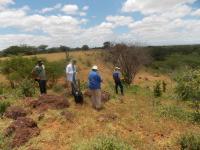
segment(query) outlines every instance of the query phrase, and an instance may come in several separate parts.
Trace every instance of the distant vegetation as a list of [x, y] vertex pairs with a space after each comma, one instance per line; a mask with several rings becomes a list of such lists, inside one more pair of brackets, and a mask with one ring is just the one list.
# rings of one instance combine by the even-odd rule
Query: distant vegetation
[[159, 72], [168, 73], [172, 73], [172, 72], [181, 70], [187, 66], [191, 68], [196, 68], [200, 66], [200, 45], [190, 45], [186, 46], [167, 46], [149, 47], [149, 48], [151, 55], [154, 61], [152, 61], [151, 68]]

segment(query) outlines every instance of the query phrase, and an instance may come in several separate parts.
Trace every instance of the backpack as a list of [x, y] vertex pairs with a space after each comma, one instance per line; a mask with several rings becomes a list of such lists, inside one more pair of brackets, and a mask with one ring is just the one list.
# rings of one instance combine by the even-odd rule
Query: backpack
[[115, 81], [119, 81], [120, 80], [119, 75], [119, 73], [118, 72], [114, 72], [113, 74], [113, 78]]
[[73, 85], [74, 86], [73, 90], [73, 94], [75, 102], [75, 103], [79, 104], [83, 104], [83, 95], [80, 88], [80, 80], [78, 80], [74, 82]]

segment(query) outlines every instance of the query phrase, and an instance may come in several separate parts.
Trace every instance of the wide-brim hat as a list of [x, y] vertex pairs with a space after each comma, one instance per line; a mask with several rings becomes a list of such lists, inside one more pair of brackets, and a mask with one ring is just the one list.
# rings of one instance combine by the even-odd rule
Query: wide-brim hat
[[94, 65], [92, 68], [92, 70], [98, 70], [98, 66]]
[[116, 70], [120, 70], [120, 68], [119, 67], [115, 67]]

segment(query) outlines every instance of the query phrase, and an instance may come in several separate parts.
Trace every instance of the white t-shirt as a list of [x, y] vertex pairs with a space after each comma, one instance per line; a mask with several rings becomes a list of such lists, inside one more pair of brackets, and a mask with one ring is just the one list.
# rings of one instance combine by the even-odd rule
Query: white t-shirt
[[74, 64], [74, 70], [72, 64], [71, 63], [67, 65], [66, 70], [67, 79], [68, 81], [73, 82], [73, 77], [75, 77], [76, 73], [76, 67]]

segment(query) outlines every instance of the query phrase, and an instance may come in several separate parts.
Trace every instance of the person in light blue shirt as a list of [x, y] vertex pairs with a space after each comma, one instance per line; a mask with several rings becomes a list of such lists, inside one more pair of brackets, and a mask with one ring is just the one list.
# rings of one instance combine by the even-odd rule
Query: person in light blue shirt
[[97, 66], [93, 66], [91, 72], [89, 73], [88, 80], [89, 88], [91, 92], [92, 98], [92, 105], [95, 109], [100, 110], [102, 108], [101, 95], [101, 86], [102, 80], [100, 74], [98, 72], [98, 68]]

